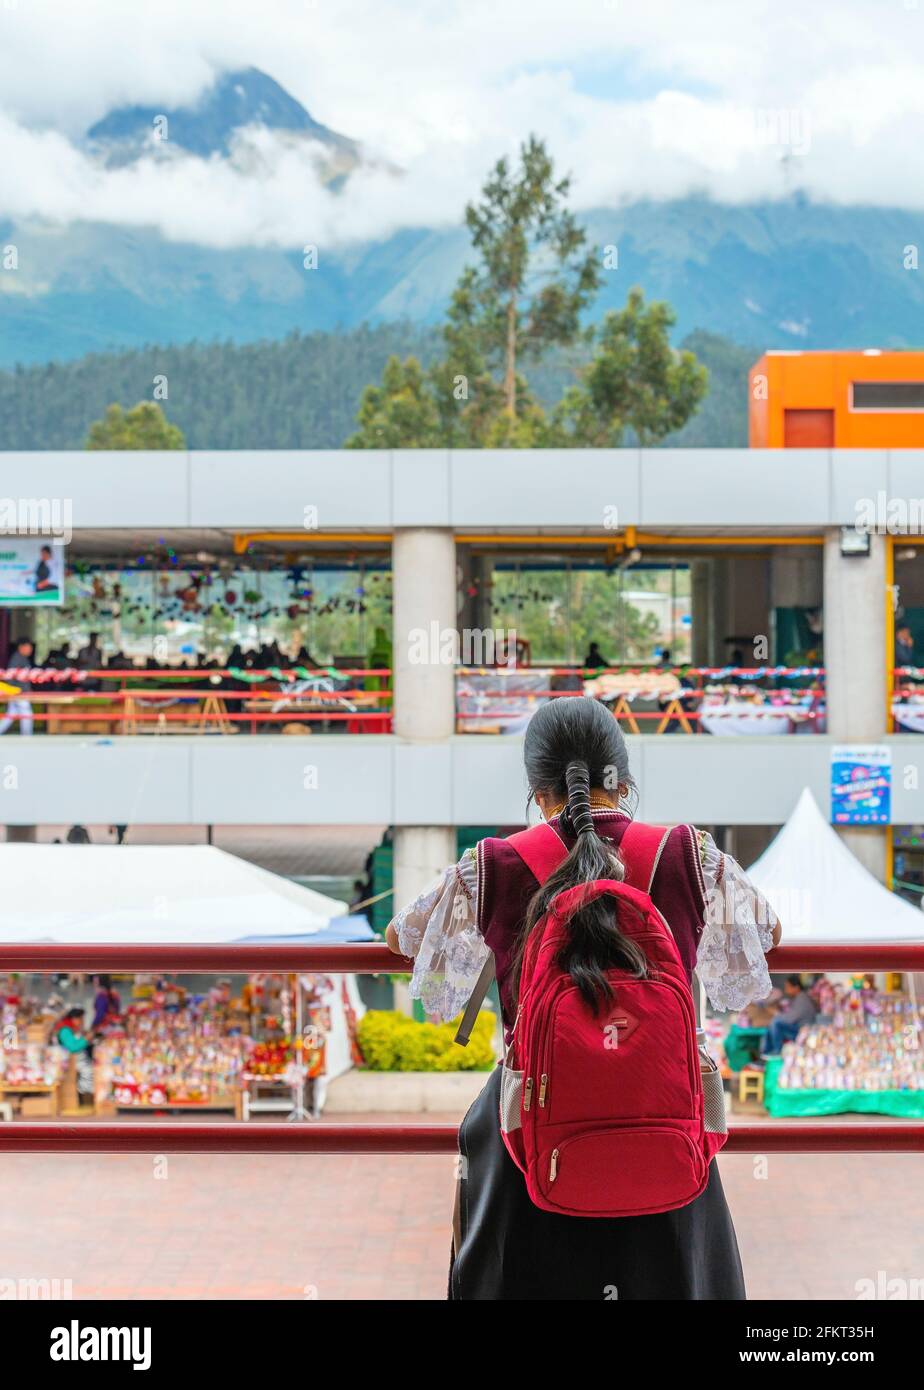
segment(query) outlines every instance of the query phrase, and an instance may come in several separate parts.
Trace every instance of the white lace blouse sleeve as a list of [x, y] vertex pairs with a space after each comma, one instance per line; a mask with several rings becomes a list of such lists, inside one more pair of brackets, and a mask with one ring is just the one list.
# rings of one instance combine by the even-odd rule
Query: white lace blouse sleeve
[[697, 974], [713, 1007], [720, 1010], [738, 1010], [770, 994], [771, 984], [765, 955], [772, 947], [777, 918], [769, 904], [734, 858], [719, 851], [709, 833], [697, 832], [706, 889], [704, 928], [697, 950]]
[[457, 1016], [467, 1004], [489, 952], [477, 922], [478, 885], [477, 853], [474, 849], [466, 851], [457, 864], [447, 868], [438, 881], [394, 917], [393, 924], [401, 951], [415, 961], [410, 987], [411, 998], [419, 998], [427, 1015], [436, 1022], [445, 1022]]

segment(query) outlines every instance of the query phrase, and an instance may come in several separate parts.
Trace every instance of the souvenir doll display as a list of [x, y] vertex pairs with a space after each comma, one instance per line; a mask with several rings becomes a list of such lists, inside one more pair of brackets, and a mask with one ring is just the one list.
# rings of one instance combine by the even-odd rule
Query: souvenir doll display
[[318, 1111], [318, 1082], [325, 1072], [326, 1036], [331, 1027], [330, 1009], [323, 1006], [320, 995], [326, 981], [317, 976], [251, 975], [242, 992], [242, 1002], [250, 1017], [253, 1042], [241, 1080], [247, 1092], [244, 1113], [283, 1109], [291, 1103], [293, 1117], [304, 1118]]
[[329, 1045], [334, 1037], [335, 1075], [361, 1059], [356, 1042], [355, 1011], [346, 981], [319, 976], [278, 973], [196, 980], [203, 992], [195, 992], [176, 978], [142, 973], [121, 981], [117, 990], [108, 977], [70, 982], [69, 999], [53, 991], [43, 999], [28, 992], [23, 978], [33, 978], [37, 991], [48, 986], [36, 977], [0, 976], [0, 1100], [13, 1114], [54, 1115], [69, 1105], [68, 1052], [53, 1040], [68, 1005], [81, 1007], [85, 1020], [90, 1091], [100, 1117], [144, 1108], [226, 1110], [246, 1119], [252, 1110], [275, 1110], [298, 1119], [319, 1114], [328, 1078]]
[[8, 976], [0, 979], [0, 1098], [24, 1116], [34, 1117], [56, 1113], [56, 1096], [66, 1068], [67, 1054], [50, 1039], [51, 1031], [64, 1006], [55, 994], [43, 1005], [36, 996], [25, 994], [21, 976]]
[[230, 1001], [214, 990], [206, 994], [191, 995], [177, 985], [158, 984], [146, 998], [135, 999], [125, 1011], [120, 1027], [112, 1032], [96, 1050], [97, 1108], [102, 1111], [111, 1108], [154, 1106], [218, 1108], [237, 1109], [236, 1095], [251, 1040], [229, 1019]]
[[813, 990], [820, 1010], [814, 1022], [802, 1029], [795, 1041], [783, 1044], [781, 1059], [767, 1062], [766, 1106], [772, 1115], [837, 1113], [847, 1111], [924, 1117], [924, 1008], [908, 993], [878, 991], [867, 977], [854, 977], [848, 985], [822, 979]]
[[316, 1084], [325, 1074], [327, 1035], [331, 1027], [331, 1007], [323, 1003], [320, 992], [331, 983], [321, 977], [278, 974], [249, 975], [236, 997], [229, 978], [218, 979], [206, 993], [192, 994], [176, 981], [147, 975], [136, 976], [129, 1004], [96, 1047], [96, 1100], [99, 1113], [142, 1107], [228, 1109], [245, 1119], [252, 1109], [279, 1109], [303, 1117], [317, 1110]]

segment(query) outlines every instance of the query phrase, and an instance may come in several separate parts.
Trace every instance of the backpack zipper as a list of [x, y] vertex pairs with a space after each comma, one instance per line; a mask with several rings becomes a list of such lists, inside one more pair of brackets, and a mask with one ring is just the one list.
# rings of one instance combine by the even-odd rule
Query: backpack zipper
[[525, 1081], [522, 1107], [524, 1112], [528, 1112], [530, 1108], [533, 1085], [533, 1078], [529, 1077]]
[[544, 1108], [546, 1101], [546, 1097], [548, 1086], [548, 1074], [543, 1073], [540, 1079], [540, 1086], [538, 1100], [540, 1108]]
[[555, 1181], [557, 1176], [558, 1161], [559, 1155], [559, 1149], [557, 1148], [552, 1151], [550, 1163], [549, 1180], [550, 1183]]

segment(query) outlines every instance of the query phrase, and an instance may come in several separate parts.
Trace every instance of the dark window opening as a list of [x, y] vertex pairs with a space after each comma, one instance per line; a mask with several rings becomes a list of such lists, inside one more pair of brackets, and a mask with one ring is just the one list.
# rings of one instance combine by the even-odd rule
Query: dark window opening
[[853, 382], [852, 387], [852, 405], [854, 410], [924, 410], [924, 382], [911, 381], [901, 382]]

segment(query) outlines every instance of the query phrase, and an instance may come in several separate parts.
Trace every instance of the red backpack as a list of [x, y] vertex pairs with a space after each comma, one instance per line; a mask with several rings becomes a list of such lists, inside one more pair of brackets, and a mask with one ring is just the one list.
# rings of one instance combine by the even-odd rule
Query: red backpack
[[[519, 1008], [502, 1076], [501, 1130], [508, 1152], [525, 1175], [530, 1199], [541, 1209], [573, 1216], [615, 1217], [663, 1212], [691, 1203], [707, 1186], [709, 1161], [725, 1141], [724, 1102], [718, 1070], [698, 1044], [695, 1003], [671, 930], [648, 895], [668, 831], [632, 822], [626, 828], [618, 850], [626, 870], [626, 882], [602, 879], [558, 893], [528, 939], [519, 985]], [[605, 972], [613, 991], [613, 1004], [596, 1017], [555, 957], [568, 936], [567, 919], [582, 903], [609, 894], [620, 905], [619, 927], [644, 949], [652, 974], [637, 980], [618, 967]], [[542, 884], [569, 852], [551, 826], [542, 824], [511, 836], [507, 841]]]

